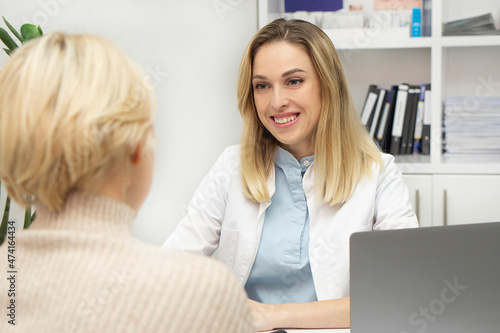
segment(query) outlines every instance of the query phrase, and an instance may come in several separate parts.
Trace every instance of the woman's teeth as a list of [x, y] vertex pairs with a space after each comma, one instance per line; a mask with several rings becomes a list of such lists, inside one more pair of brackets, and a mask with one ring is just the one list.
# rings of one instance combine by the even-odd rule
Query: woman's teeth
[[294, 116], [284, 117], [280, 118], [274, 117], [274, 121], [279, 124], [282, 124], [290, 122], [296, 119], [297, 117], [297, 115], [292, 115]]

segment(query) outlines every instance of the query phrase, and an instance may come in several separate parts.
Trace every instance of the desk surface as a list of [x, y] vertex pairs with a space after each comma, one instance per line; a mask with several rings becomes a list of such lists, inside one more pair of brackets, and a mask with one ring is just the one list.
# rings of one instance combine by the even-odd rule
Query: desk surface
[[[284, 330], [288, 333], [350, 333], [350, 329], [286, 329]], [[272, 332], [274, 331], [272, 331], [268, 331], [264, 332], [261, 333]]]

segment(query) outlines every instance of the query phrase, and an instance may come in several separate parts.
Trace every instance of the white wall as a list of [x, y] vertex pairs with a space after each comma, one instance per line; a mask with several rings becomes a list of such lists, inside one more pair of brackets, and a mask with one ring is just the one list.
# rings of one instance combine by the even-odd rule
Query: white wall
[[[157, 150], [154, 184], [149, 196], [141, 210], [134, 226], [134, 233], [141, 239], [147, 242], [161, 244], [173, 230], [185, 212], [186, 205], [197, 186], [225, 147], [239, 142], [241, 120], [236, 107], [236, 79], [240, 59], [246, 45], [257, 30], [257, 1], [245, 0], [191, 0], [185, 1], [163, 0], [15, 0], [0, 3], [0, 13], [16, 28], [27, 22], [41, 25], [44, 32], [60, 30], [79, 33], [88, 32], [103, 35], [118, 44], [150, 73], [158, 101], [158, 112], [155, 124], [161, 143]], [[6, 54], [0, 54], [0, 67], [7, 58]], [[1, 22], [0, 26], [7, 27]]]

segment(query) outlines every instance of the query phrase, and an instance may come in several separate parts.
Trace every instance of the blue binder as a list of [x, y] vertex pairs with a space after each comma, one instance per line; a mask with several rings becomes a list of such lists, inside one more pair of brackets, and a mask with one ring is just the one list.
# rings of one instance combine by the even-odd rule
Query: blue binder
[[343, 8], [343, 1], [341, 0], [285, 0], [285, 12], [306, 11], [336, 11]]

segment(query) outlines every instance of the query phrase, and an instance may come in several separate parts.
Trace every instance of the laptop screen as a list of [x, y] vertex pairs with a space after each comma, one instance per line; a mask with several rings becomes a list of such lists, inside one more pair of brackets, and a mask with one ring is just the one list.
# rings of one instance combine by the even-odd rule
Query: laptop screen
[[500, 332], [500, 222], [451, 226], [355, 233], [351, 236], [350, 247], [351, 329], [352, 333], [385, 333], [389, 332], [404, 333], [439, 333]]

